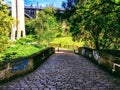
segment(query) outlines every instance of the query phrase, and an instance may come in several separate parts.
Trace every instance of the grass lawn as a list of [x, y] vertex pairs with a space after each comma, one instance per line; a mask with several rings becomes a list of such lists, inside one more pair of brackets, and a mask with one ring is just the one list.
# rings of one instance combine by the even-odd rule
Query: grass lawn
[[[43, 49], [44, 48], [46, 47], [44, 46], [40, 47], [42, 48], [36, 47], [36, 46], [29, 43], [30, 42], [32, 41], [28, 39], [32, 39], [28, 37], [29, 38], [23, 39], [25, 38], [16, 41], [18, 42], [16, 43], [11, 44], [9, 48], [7, 48], [4, 52], [0, 53], [0, 62], [4, 61], [4, 60], [8, 61], [6, 60], [11, 60], [16, 58], [28, 56]], [[61, 48], [65, 48], [71, 50], [72, 50], [74, 46], [78, 46], [79, 47], [84, 45], [84, 42], [76, 42], [72, 41], [72, 37], [68, 36], [70, 37], [64, 37], [56, 38], [49, 44], [61, 44]], [[68, 47], [65, 47], [66, 46]]]
[[[49, 44], [61, 44], [61, 47], [67, 46], [68, 45], [72, 47], [75, 46], [81, 47], [84, 46], [84, 42], [76, 42], [78, 41], [74, 42], [72, 39], [72, 37], [68, 36], [70, 37], [62, 37], [56, 38]], [[57, 47], [57, 46], [56, 45], [56, 47]]]
[[4, 60], [10, 60], [15, 58], [27, 56], [39, 51], [44, 48], [40, 48], [33, 46], [35, 45], [26, 45], [28, 44], [24, 45], [18, 44], [17, 45], [13, 45], [5, 50], [5, 51], [0, 54], [0, 62]]

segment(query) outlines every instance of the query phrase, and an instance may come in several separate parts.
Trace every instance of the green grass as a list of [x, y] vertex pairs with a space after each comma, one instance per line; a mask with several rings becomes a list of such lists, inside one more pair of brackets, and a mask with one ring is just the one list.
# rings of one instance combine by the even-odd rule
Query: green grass
[[37, 42], [35, 41], [37, 41], [35, 36], [33, 35], [28, 35], [28, 36], [20, 38], [20, 39], [15, 41], [11, 41], [8, 47], [6, 47], [4, 51], [1, 51], [0, 56], [0, 62], [5, 61], [9, 61], [16, 58], [25, 57], [33, 54], [34, 53], [35, 53], [43, 49], [44, 48], [46, 48], [46, 46], [44, 45], [39, 46]]
[[62, 37], [56, 38], [49, 44], [61, 44], [61, 47], [64, 47], [66, 45], [74, 46], [78, 46], [79, 47], [84, 46], [84, 42], [76, 42], [78, 41], [74, 42], [72, 39], [72, 37], [68, 36], [70, 37]]
[[28, 56], [32, 54], [41, 50], [42, 48], [41, 49], [37, 47], [30, 45], [19, 45], [21, 44], [13, 46], [12, 46], [5, 51], [1, 54], [0, 53], [1, 58], [0, 56], [0, 61], [7, 60], [15, 59], [16, 58]]
[[[30, 36], [29, 37], [23, 38], [20, 39], [12, 43], [10, 47], [5, 50], [4, 52], [0, 53], [0, 62], [3, 61], [11, 60], [16, 58], [28, 56], [34, 53], [39, 51], [44, 48], [46, 47], [42, 46], [40, 47], [42, 48], [36, 47], [36, 46], [29, 43], [29, 42], [33, 42], [34, 40], [35, 39], [32, 40]], [[50, 43], [53, 44], [61, 44], [61, 47], [65, 48], [63, 47], [66, 45], [72, 46], [66, 49], [73, 49], [73, 46], [78, 46], [79, 47], [84, 45], [84, 42], [76, 42], [72, 41], [72, 37], [68, 36], [70, 37], [64, 37], [56, 38]]]

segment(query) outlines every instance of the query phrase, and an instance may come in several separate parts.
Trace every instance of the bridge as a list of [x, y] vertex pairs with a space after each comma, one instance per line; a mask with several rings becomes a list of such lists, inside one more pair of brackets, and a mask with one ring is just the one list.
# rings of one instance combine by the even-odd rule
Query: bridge
[[82, 56], [75, 54], [70, 51], [64, 51], [66, 50], [57, 52], [51, 56], [40, 66], [34, 71], [31, 73], [22, 77], [16, 79], [0, 85], [0, 90], [120, 90], [120, 82], [119, 78], [115, 77], [111, 75], [107, 72], [103, 70], [86, 58]]

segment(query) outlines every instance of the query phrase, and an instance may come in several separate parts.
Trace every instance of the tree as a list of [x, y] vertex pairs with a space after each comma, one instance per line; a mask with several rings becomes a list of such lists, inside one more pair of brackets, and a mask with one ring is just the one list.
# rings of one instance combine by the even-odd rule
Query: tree
[[2, 4], [1, 0], [0, 3], [0, 53], [2, 51], [7, 47], [10, 34], [11, 28], [13, 21], [13, 19], [10, 15], [9, 17], [9, 12], [8, 8], [6, 4]]
[[34, 20], [30, 19], [25, 17], [25, 25], [26, 31], [26, 35], [34, 35], [35, 33], [34, 28], [35, 30], [34, 24]]
[[[110, 2], [112, 1], [109, 0], [98, 0], [98, 1], [93, 3], [93, 1], [90, 7], [89, 8], [89, 9], [86, 13], [84, 12], [85, 15], [83, 17], [84, 21], [83, 19], [82, 24], [84, 26], [84, 30], [88, 32], [89, 32], [91, 39], [94, 44], [95, 48], [99, 50], [100, 49], [108, 49], [112, 48], [117, 49], [119, 48], [119, 44], [118, 43], [120, 42], [119, 35], [120, 35], [119, 31], [120, 25], [119, 27], [120, 23], [119, 21], [120, 17], [118, 16], [119, 10], [120, 9], [116, 9], [117, 5]], [[89, 12], [89, 16], [88, 14]]]
[[120, 14], [119, 16], [120, 10], [120, 6], [118, 4], [114, 3], [110, 0], [87, 0], [87, 2], [81, 5], [78, 3], [81, 3], [81, 1], [79, 0], [77, 4], [76, 2], [76, 5], [74, 5], [75, 10], [73, 15], [71, 15], [69, 20], [70, 22], [71, 31], [72, 35], [75, 40], [81, 38], [86, 42], [88, 42], [85, 44], [87, 44], [93, 48], [100, 49], [108, 49], [112, 48], [117, 49], [120, 47], [119, 45], [120, 41], [120, 34], [119, 30], [120, 26]]
[[86, 0], [66, 0], [68, 1], [63, 1], [62, 4], [62, 6], [65, 10], [64, 16], [69, 22], [69, 19], [71, 16], [75, 14], [77, 7], [76, 9], [77, 4], [78, 6], [82, 6], [88, 1]]
[[40, 12], [37, 13], [37, 16], [35, 20], [34, 21], [34, 25], [37, 38], [39, 46], [43, 45], [47, 45], [57, 34], [58, 33], [59, 33], [60, 26], [59, 25], [54, 15], [55, 11], [53, 7], [49, 7], [45, 8]]

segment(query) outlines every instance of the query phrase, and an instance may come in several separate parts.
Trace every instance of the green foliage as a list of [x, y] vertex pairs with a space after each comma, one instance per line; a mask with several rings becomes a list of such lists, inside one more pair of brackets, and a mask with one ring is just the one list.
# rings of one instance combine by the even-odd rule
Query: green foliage
[[0, 53], [6, 49], [9, 45], [9, 38], [11, 27], [13, 22], [13, 18], [10, 16], [9, 15], [9, 10], [6, 8], [8, 8], [7, 5], [3, 4], [0, 2]]
[[110, 0], [113, 2], [117, 4], [120, 4], [120, 0]]
[[75, 46], [82, 47], [84, 44], [85, 43], [81, 41], [81, 42], [74, 41], [73, 42], [72, 37], [68, 36], [69, 37], [62, 37], [56, 38], [49, 44], [58, 44], [56, 45], [61, 44], [61, 47], [64, 47], [66, 45]]
[[26, 45], [27, 44], [32, 44], [35, 40], [35, 36], [33, 35], [29, 35], [25, 37], [23, 37], [14, 42], [16, 44]]
[[44, 8], [43, 11], [37, 13], [37, 16], [35, 20], [34, 20], [35, 34], [36, 32], [38, 46], [42, 47], [40, 46], [44, 45], [47, 46], [50, 41], [58, 35], [61, 30], [61, 28], [54, 15], [55, 10], [54, 9], [53, 7], [46, 7], [48, 8]]
[[[80, 38], [85, 41], [85, 46], [87, 46], [98, 49], [120, 49], [120, 15], [120, 6], [118, 4], [110, 2], [112, 1], [110, 0], [89, 0], [80, 5], [82, 2], [81, 0], [78, 0], [76, 4], [73, 6], [72, 6], [71, 10], [68, 11], [72, 13], [71, 15], [70, 13], [70, 18], [68, 19], [70, 22], [70, 32], [71, 32], [73, 37], [75, 40], [79, 40]], [[73, 13], [70, 11], [74, 10], [74, 12]], [[118, 3], [119, 2], [115, 0], [115, 2], [116, 2]], [[82, 0], [85, 1], [87, 0]]]
[[16, 44], [18, 45], [14, 45], [8, 48], [1, 56], [0, 61], [7, 60], [9, 60], [21, 57], [27, 56], [39, 51], [41, 49], [39, 48], [38, 48], [32, 45], [26, 45]]
[[34, 24], [34, 20], [28, 19], [26, 19], [25, 23], [26, 35], [28, 35], [32, 34], [30, 35], [35, 34], [34, 28], [35, 30]]
[[7, 49], [10, 45], [11, 43], [8, 37], [2, 36], [0, 36], [0, 53], [1, 53]]
[[34, 42], [35, 40], [34, 41], [35, 37], [31, 35], [25, 37], [24, 37], [23, 37], [18, 40], [15, 41], [11, 43], [12, 44], [8, 47], [7, 48], [5, 51], [0, 54], [0, 61], [6, 60], [10, 60], [16, 58], [27, 56], [28, 56], [36, 52], [37, 52], [43, 48], [45, 47], [38, 48], [40, 47], [36, 47], [36, 42]]

